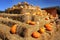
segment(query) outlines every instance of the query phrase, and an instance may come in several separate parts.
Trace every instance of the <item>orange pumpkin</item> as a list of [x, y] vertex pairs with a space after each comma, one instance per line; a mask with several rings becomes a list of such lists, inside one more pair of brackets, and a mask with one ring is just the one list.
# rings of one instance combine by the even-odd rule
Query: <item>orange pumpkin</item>
[[35, 22], [31, 21], [26, 22], [31, 25], [35, 25]]
[[39, 31], [40, 33], [44, 33], [45, 32], [45, 28], [40, 28]]
[[17, 24], [16, 24], [12, 26], [10, 30], [11, 33], [14, 34], [16, 33]]
[[34, 38], [39, 38], [40, 37], [40, 33], [38, 32], [33, 32], [32, 35]]
[[31, 22], [28, 24], [35, 25], [35, 22]]
[[45, 20], [49, 20], [49, 18], [45, 18]]
[[50, 25], [53, 25], [53, 23], [50, 23]]
[[27, 25], [28, 24], [32, 21], [28, 20], [30, 21], [27, 21]]
[[31, 14], [28, 12], [24, 14], [28, 15], [27, 16]]
[[49, 17], [50, 19], [54, 19], [53, 15], [49, 15], [51, 16]]
[[36, 15], [42, 16], [42, 13], [36, 13]]
[[52, 29], [52, 26], [49, 24], [45, 24], [45, 28], [49, 31], [53, 30]]
[[33, 15], [36, 15], [36, 13], [33, 13]]
[[37, 14], [36, 12], [36, 15], [40, 15], [39, 11]]

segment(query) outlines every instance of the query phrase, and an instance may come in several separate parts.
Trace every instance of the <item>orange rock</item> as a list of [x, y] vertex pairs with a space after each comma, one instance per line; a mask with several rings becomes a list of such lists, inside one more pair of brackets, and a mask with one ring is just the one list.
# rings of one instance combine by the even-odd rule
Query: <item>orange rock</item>
[[40, 33], [38, 32], [33, 32], [32, 35], [34, 38], [39, 38], [40, 37]]

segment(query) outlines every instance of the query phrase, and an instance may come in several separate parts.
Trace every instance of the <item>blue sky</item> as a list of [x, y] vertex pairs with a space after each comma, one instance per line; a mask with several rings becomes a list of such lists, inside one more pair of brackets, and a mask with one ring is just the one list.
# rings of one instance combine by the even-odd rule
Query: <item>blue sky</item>
[[36, 6], [40, 6], [40, 8], [50, 7], [55, 6], [60, 6], [60, 0], [0, 0], [0, 10], [4, 10], [8, 8], [13, 6], [13, 5], [18, 3], [19, 2], [24, 2], [24, 1], [28, 2], [28, 3], [33, 5]]

